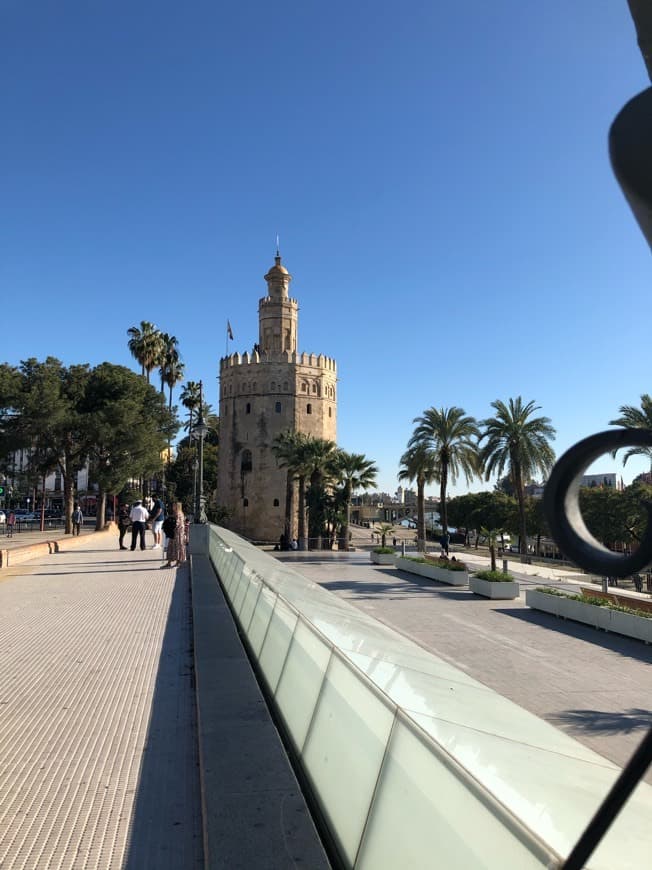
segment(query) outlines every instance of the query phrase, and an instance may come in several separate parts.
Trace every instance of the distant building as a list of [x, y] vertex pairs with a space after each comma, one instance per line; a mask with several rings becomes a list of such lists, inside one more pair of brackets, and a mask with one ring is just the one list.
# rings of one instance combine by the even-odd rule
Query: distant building
[[645, 472], [640, 474], [634, 479], [633, 483], [643, 483], [648, 485], [652, 485], [652, 472]]
[[580, 487], [597, 488], [611, 488], [621, 492], [624, 488], [622, 477], [614, 473], [606, 474], [591, 474], [583, 476], [580, 483]]

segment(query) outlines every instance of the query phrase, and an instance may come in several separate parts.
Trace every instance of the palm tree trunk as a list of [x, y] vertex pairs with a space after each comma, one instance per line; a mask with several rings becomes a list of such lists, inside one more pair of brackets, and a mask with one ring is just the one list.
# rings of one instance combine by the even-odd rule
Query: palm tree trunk
[[293, 537], [292, 530], [292, 524], [294, 493], [294, 482], [292, 473], [289, 470], [286, 475], [286, 492], [285, 509], [284, 532], [288, 546], [290, 545]]
[[446, 499], [447, 485], [448, 467], [446, 463], [442, 463], [440, 486], [440, 504], [439, 506], [440, 518], [442, 529], [442, 534], [446, 534], [447, 530], [447, 510]]
[[341, 535], [338, 544], [338, 550], [348, 551], [349, 547], [348, 543], [349, 539], [350, 514], [351, 504], [351, 482], [347, 480], [345, 484], [345, 521], [342, 525]]
[[516, 490], [519, 513], [519, 524], [520, 530], [519, 535], [520, 539], [519, 544], [520, 555], [521, 557], [520, 561], [525, 564], [528, 560], [527, 555], [527, 540], [526, 517], [524, 490], [521, 472], [519, 465], [513, 465], [512, 469], [514, 485]]
[[306, 531], [306, 510], [305, 487], [305, 475], [301, 475], [299, 476], [298, 519], [299, 550], [307, 550]]
[[425, 481], [419, 478], [417, 481], [417, 548], [419, 552], [424, 552], [426, 548], [425, 508]]

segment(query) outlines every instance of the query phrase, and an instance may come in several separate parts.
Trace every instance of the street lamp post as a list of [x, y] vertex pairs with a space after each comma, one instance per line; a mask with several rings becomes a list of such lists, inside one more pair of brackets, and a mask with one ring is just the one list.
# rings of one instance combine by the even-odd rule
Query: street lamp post
[[205, 423], [203, 413], [203, 404], [202, 383], [200, 380], [199, 387], [199, 409], [198, 420], [193, 430], [193, 436], [199, 441], [199, 480], [197, 496], [197, 502], [195, 505], [195, 522], [203, 524], [207, 523], [207, 518], [205, 508], [205, 502], [203, 472], [203, 447], [205, 437], [208, 431], [208, 427]]

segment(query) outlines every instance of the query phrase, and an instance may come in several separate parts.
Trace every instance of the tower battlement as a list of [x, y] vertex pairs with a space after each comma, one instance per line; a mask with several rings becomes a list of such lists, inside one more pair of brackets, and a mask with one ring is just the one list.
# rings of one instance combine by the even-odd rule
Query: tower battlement
[[272, 306], [279, 306], [279, 301], [283, 304], [287, 305], [288, 304], [298, 307], [298, 300], [290, 297], [287, 297], [281, 300], [276, 299], [268, 295], [268, 296], [259, 298], [259, 307]]
[[241, 353], [236, 352], [220, 359], [220, 372], [240, 366], [250, 366], [267, 365], [273, 363], [284, 363], [316, 368], [335, 373], [337, 369], [336, 360], [322, 354], [306, 353], [307, 352], [297, 353], [287, 351], [273, 352], [263, 352], [262, 354], [257, 351]]

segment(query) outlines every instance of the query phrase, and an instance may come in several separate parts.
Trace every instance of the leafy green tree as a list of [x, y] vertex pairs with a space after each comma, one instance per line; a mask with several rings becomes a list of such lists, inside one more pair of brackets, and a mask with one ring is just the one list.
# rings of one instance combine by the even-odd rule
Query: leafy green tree
[[140, 365], [142, 374], [146, 376], [147, 382], [150, 383], [150, 374], [161, 362], [163, 350], [162, 334], [155, 324], [147, 321], [141, 321], [140, 327], [130, 327], [127, 331], [129, 336], [128, 347], [132, 355]]
[[447, 489], [449, 481], [454, 484], [462, 473], [468, 484], [478, 472], [477, 453], [477, 439], [480, 434], [476, 420], [466, 414], [462, 408], [454, 407], [437, 409], [433, 407], [426, 410], [423, 415], [413, 420], [417, 425], [409, 445], [423, 444], [433, 452], [440, 486], [440, 500], [439, 509], [441, 526], [444, 534], [448, 528], [447, 505]]
[[341, 486], [341, 500], [343, 504], [344, 521], [341, 525], [339, 544], [339, 550], [348, 550], [349, 544], [350, 510], [352, 496], [355, 491], [361, 489], [366, 490], [375, 485], [378, 472], [377, 467], [373, 461], [369, 460], [362, 454], [348, 453], [340, 449], [336, 455], [334, 469], [338, 482]]
[[140, 377], [127, 368], [104, 362], [92, 371], [79, 410], [84, 417], [94, 478], [99, 487], [97, 504], [96, 529], [104, 528], [106, 493], [118, 493], [133, 477], [150, 477], [161, 470], [166, 443], [171, 439], [178, 428], [176, 416], [165, 404], [164, 398]]
[[401, 467], [398, 476], [399, 481], [416, 481], [417, 487], [417, 549], [424, 552], [426, 539], [425, 518], [425, 486], [430, 484], [439, 479], [437, 466], [434, 452], [430, 449], [426, 443], [415, 443], [411, 441], [400, 460]]
[[525, 405], [519, 395], [516, 399], [509, 399], [507, 405], [499, 399], [491, 403], [496, 412], [495, 416], [480, 422], [483, 429], [479, 442], [485, 442], [480, 453], [480, 463], [487, 480], [495, 473], [500, 478], [507, 468], [512, 480], [519, 508], [519, 542], [522, 559], [527, 559], [527, 531], [524, 484], [538, 472], [547, 477], [556, 456], [549, 442], [556, 435], [548, 417], [534, 417], [534, 412], [540, 409], [532, 400]]

